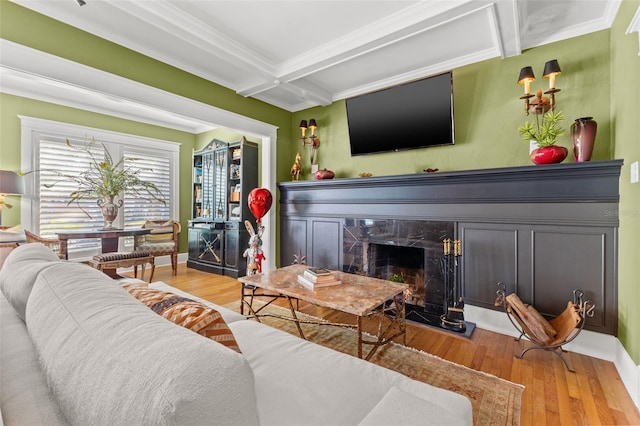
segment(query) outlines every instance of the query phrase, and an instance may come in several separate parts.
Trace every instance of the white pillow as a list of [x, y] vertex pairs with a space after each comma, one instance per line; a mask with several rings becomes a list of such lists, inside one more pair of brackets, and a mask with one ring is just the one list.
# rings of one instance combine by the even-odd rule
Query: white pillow
[[49, 248], [41, 244], [26, 244], [13, 249], [7, 257], [0, 272], [0, 289], [22, 320], [25, 321], [25, 313], [27, 302], [38, 274], [44, 269], [61, 261]]

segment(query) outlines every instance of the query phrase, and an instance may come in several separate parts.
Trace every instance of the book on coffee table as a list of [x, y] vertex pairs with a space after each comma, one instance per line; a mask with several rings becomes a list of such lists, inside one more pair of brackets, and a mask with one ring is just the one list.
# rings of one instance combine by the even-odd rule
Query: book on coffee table
[[305, 270], [302, 275], [307, 279], [312, 282], [317, 283], [331, 282], [337, 279], [335, 275], [329, 271], [325, 269], [326, 273], [316, 274], [307, 270]]
[[330, 286], [338, 285], [343, 282], [332, 275], [329, 276], [330, 280], [314, 281], [310, 279], [305, 275], [302, 275], [298, 275], [298, 282], [304, 286], [308, 288], [313, 289]]
[[333, 275], [331, 271], [327, 269], [323, 268], [312, 267], [308, 267], [304, 272], [307, 276], [314, 277], [318, 277], [329, 276]]

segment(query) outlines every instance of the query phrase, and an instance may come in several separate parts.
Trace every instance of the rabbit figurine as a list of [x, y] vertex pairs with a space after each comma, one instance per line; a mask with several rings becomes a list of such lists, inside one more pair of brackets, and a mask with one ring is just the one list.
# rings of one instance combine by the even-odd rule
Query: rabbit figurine
[[253, 275], [262, 272], [262, 261], [265, 257], [261, 248], [262, 242], [261, 238], [265, 228], [262, 225], [258, 226], [258, 233], [255, 232], [253, 226], [249, 220], [244, 220], [245, 226], [250, 235], [249, 246], [243, 253], [243, 257], [247, 258], [246, 275]]

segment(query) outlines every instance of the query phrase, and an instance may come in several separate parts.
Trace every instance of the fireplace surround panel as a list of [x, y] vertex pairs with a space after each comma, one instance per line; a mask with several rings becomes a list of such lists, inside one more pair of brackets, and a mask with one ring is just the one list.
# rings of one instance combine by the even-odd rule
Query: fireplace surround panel
[[[596, 315], [589, 319], [585, 328], [604, 333], [617, 334], [617, 249], [619, 182], [622, 160], [474, 170], [395, 176], [278, 183], [280, 199], [280, 266], [302, 259], [315, 266], [365, 273], [359, 261], [367, 244], [421, 248], [426, 252], [442, 250], [441, 242], [444, 235], [462, 240], [462, 254], [457, 277], [466, 304], [493, 309], [497, 282], [504, 282], [508, 293], [516, 290], [525, 303], [533, 304], [544, 315], [551, 317], [563, 311], [575, 288], [580, 288], [596, 306]], [[429, 256], [425, 255], [424, 270], [429, 271]], [[425, 282], [430, 274], [425, 271]]]

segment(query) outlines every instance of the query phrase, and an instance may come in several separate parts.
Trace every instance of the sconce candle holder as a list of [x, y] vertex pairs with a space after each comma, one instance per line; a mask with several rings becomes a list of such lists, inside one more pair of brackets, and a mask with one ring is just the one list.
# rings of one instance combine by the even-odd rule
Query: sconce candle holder
[[[299, 126], [301, 130], [301, 137], [303, 146], [303, 150], [308, 144], [312, 148], [311, 157], [311, 165], [316, 164], [315, 160], [316, 152], [320, 145], [320, 141], [315, 134], [317, 128], [317, 124], [315, 119], [310, 119], [308, 123], [307, 120], [302, 120]], [[308, 138], [306, 135], [307, 128], [311, 131], [311, 135]]]
[[[550, 110], [555, 110], [555, 94], [561, 90], [555, 87], [556, 82], [556, 78], [561, 72], [557, 59], [546, 61], [543, 72], [543, 78], [549, 78], [549, 89], [543, 93], [549, 97], [544, 97], [542, 90], [538, 89], [535, 95], [531, 93], [530, 88], [531, 83], [535, 78], [532, 67], [528, 66], [521, 69], [517, 83], [524, 86], [524, 95], [519, 98], [525, 100], [525, 112], [527, 116], [529, 113], [542, 114]], [[530, 99], [535, 97], [535, 99]]]

